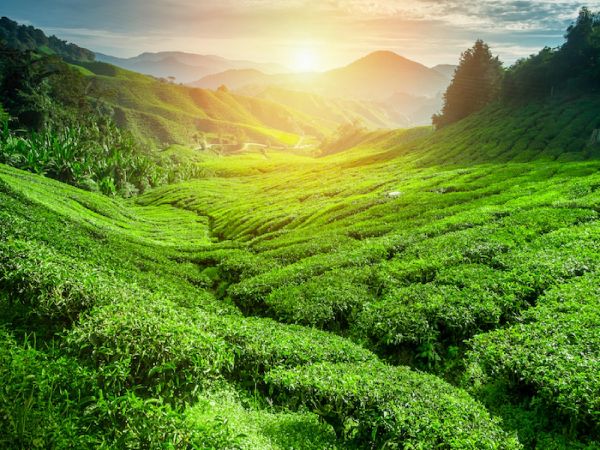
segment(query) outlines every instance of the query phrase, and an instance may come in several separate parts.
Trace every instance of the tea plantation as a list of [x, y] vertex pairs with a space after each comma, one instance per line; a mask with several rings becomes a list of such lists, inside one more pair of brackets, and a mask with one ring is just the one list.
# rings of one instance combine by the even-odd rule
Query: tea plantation
[[355, 146], [318, 158], [275, 151], [224, 156], [205, 154], [198, 163], [204, 178], [154, 189], [132, 200], [112, 199], [0, 164], [0, 430], [1, 448], [122, 448], [295, 449], [373, 448], [402, 449], [595, 449], [600, 447], [600, 165], [598, 145], [588, 142], [591, 129], [600, 128], [598, 97], [511, 108], [494, 106], [438, 133], [425, 129], [370, 133]]

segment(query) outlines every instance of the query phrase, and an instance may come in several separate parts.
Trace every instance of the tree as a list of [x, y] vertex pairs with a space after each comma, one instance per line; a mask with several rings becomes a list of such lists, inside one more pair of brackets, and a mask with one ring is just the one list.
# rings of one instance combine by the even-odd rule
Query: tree
[[543, 98], [561, 93], [579, 93], [598, 88], [600, 77], [600, 14], [591, 12], [588, 8], [581, 8], [577, 19], [566, 31], [564, 44], [556, 48], [545, 48], [537, 54], [519, 61], [508, 70], [504, 78], [504, 85], [502, 91], [502, 99], [514, 102], [524, 102], [538, 98]]
[[57, 126], [70, 122], [73, 117], [86, 115], [92, 112], [92, 107], [99, 105], [100, 100], [96, 99], [93, 104], [88, 96], [89, 92], [95, 93], [91, 82], [56, 55], [41, 55], [30, 50], [20, 51], [8, 47], [0, 41], [0, 98], [6, 111], [14, 118], [16, 126], [37, 130], [42, 129], [49, 121]]
[[537, 98], [543, 98], [552, 94], [555, 88], [560, 82], [559, 66], [557, 63], [558, 54], [557, 50], [546, 47], [537, 54], [524, 59], [518, 60], [504, 75], [501, 97], [505, 101], [521, 103]]
[[462, 53], [459, 65], [453, 79], [444, 96], [444, 105], [441, 113], [432, 116], [433, 123], [438, 129], [458, 121], [481, 109], [498, 97], [503, 74], [502, 64], [498, 58], [492, 55], [488, 45], [481, 40], [477, 40], [473, 47]]
[[594, 49], [591, 42], [593, 33], [599, 22], [599, 17], [588, 9], [584, 7], [580, 11], [577, 19], [575, 23], [568, 27], [565, 37], [566, 41], [563, 45], [561, 50], [564, 56], [564, 63], [568, 64], [572, 67], [588, 66], [592, 64], [592, 58], [594, 53]]
[[600, 15], [592, 12], [587, 8], [583, 7], [580, 11], [577, 20], [567, 30], [565, 37], [566, 40], [560, 49], [559, 56], [555, 69], [559, 74], [561, 79], [567, 80], [571, 78], [578, 78], [585, 83], [590, 79], [596, 79], [599, 73], [600, 59]]

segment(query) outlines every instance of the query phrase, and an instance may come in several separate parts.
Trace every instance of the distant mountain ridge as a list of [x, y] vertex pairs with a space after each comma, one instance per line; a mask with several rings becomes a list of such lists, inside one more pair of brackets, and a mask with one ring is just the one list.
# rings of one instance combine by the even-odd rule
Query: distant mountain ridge
[[[388, 117], [384, 122], [391, 120], [394, 125], [403, 127], [430, 124], [430, 117], [441, 108], [441, 96], [450, 82], [456, 66], [442, 65], [429, 68], [421, 64], [389, 51], [376, 51], [343, 67], [325, 72], [299, 74], [295, 73], [267, 74], [255, 69], [251, 70], [230, 70], [208, 75], [190, 84], [195, 87], [215, 89], [222, 85], [241, 93], [265, 98], [265, 92], [272, 93], [275, 87], [280, 98], [283, 91], [305, 92], [307, 96], [314, 95], [334, 99], [340, 99], [378, 104], [377, 109], [383, 110]], [[305, 112], [312, 106], [307, 104]]]
[[440, 91], [445, 89], [449, 81], [444, 75], [421, 64], [389, 51], [376, 51], [344, 67], [326, 72], [325, 78], [329, 88], [341, 93], [345, 92], [364, 99], [375, 100], [382, 100], [387, 98], [395, 92], [402, 92], [413, 95], [426, 96], [434, 96]]
[[253, 69], [268, 73], [281, 72], [287, 70], [282, 66], [270, 63], [260, 63], [242, 60], [232, 60], [214, 55], [204, 55], [174, 51], [166, 52], [146, 52], [132, 58], [120, 58], [96, 52], [96, 60], [109, 63], [119, 67], [159, 78], [175, 77], [177, 82], [189, 83], [207, 75], [234, 69]]
[[[358, 119], [370, 128], [394, 128], [430, 124], [431, 115], [439, 111], [441, 104], [441, 94], [449, 83], [455, 67], [450, 65], [441, 65], [430, 68], [389, 51], [376, 51], [343, 67], [319, 73], [288, 73], [283, 66], [240, 60], [232, 60], [215, 55], [204, 55], [176, 51], [146, 52], [131, 58], [120, 58], [91, 51], [53, 37], [47, 38], [43, 31], [30, 26], [22, 25], [4, 17], [0, 21], [0, 39], [13, 48], [34, 50], [44, 54], [56, 54], [98, 75], [120, 78], [117, 67], [136, 72], [183, 83], [191, 86], [216, 90], [223, 84], [236, 93], [292, 107], [304, 117], [294, 116], [293, 122], [304, 123], [300, 128], [280, 121], [274, 128], [281, 127], [287, 132], [305, 127], [312, 119], [318, 121], [309, 125], [333, 130], [337, 125]], [[277, 110], [277, 114], [295, 116]], [[269, 106], [268, 110], [273, 112], [277, 109]], [[155, 124], [156, 129], [164, 128]], [[185, 134], [181, 129], [179, 135]]]
[[214, 89], [223, 83], [233, 90], [252, 84], [275, 85], [287, 88], [299, 88], [324, 95], [339, 97], [351, 97], [362, 100], [377, 101], [385, 100], [399, 91], [411, 95], [433, 97], [446, 88], [451, 78], [443, 71], [428, 67], [389, 51], [376, 51], [343, 67], [320, 73], [308, 73], [304, 74], [290, 73], [270, 74], [262, 73], [258, 70], [244, 71], [227, 70], [219, 73], [209, 75], [189, 84], [193, 86]]

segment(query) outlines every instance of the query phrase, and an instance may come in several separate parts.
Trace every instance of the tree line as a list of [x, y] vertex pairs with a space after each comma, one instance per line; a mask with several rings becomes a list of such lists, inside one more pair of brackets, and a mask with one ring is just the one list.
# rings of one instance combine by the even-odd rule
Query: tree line
[[37, 50], [42, 49], [47, 53], [53, 53], [67, 59], [79, 61], [95, 61], [95, 54], [91, 51], [60, 39], [55, 36], [46, 36], [43, 31], [32, 26], [20, 25], [6, 17], [0, 18], [0, 40], [11, 48], [23, 51], [28, 50]]
[[596, 89], [600, 86], [600, 13], [595, 13], [585, 7], [580, 10], [577, 20], [566, 30], [565, 41], [561, 46], [554, 48], [546, 47], [536, 54], [518, 61], [506, 70], [498, 57], [493, 55], [488, 45], [481, 40], [477, 40], [473, 47], [463, 52], [451, 83], [444, 95], [444, 104], [441, 112], [432, 117], [433, 125], [439, 129], [458, 121], [480, 110], [493, 101], [520, 103], [544, 98], [562, 93], [571, 93], [575, 94]]

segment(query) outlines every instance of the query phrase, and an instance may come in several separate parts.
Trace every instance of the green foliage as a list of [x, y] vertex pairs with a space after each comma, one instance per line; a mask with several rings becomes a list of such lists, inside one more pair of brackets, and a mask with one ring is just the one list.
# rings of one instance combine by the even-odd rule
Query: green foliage
[[326, 329], [344, 329], [350, 320], [350, 316], [364, 304], [368, 302], [371, 295], [367, 286], [360, 284], [353, 270], [332, 270], [298, 285], [286, 286], [277, 289], [270, 293], [264, 301], [274, 317], [285, 322], [294, 323]]
[[597, 327], [600, 322], [598, 303], [598, 274], [582, 276], [575, 281], [557, 286], [539, 299], [538, 305], [525, 313], [521, 323], [508, 328], [478, 336], [474, 341], [470, 356], [471, 366], [468, 373], [479, 388], [492, 380], [504, 382], [509, 391], [519, 390], [532, 396], [530, 400], [532, 407], [540, 403], [554, 414], [560, 414], [566, 435], [582, 435], [598, 439], [600, 435], [598, 427], [600, 407], [598, 403], [600, 396], [600, 359], [597, 350], [600, 346]]
[[454, 77], [444, 96], [444, 105], [441, 113], [433, 116], [433, 126], [441, 128], [458, 121], [481, 109], [498, 97], [503, 73], [501, 63], [497, 57], [493, 57], [488, 46], [481, 40], [477, 40], [473, 47], [465, 51], [461, 56], [459, 65], [455, 72]]
[[[179, 181], [200, 175], [192, 161], [178, 161], [172, 158], [143, 151], [130, 133], [117, 128], [108, 115], [105, 104], [97, 98], [89, 97], [98, 94], [82, 75], [56, 57], [40, 56], [30, 52], [21, 52], [0, 46], [0, 93], [8, 113], [15, 117], [14, 123], [4, 114], [0, 115], [0, 162], [47, 176], [93, 191], [100, 191], [105, 194], [129, 197], [161, 184]], [[31, 131], [19, 129], [24, 127]]]
[[300, 405], [307, 406], [332, 425], [338, 437], [346, 439], [360, 447], [385, 448], [474, 448], [517, 449], [521, 447], [516, 439], [505, 434], [490, 418], [484, 407], [473, 400], [465, 393], [442, 382], [435, 377], [418, 375], [408, 369], [387, 367], [379, 364], [338, 364], [322, 363], [300, 370], [275, 369], [267, 375], [267, 381], [273, 393], [287, 403], [296, 407]]
[[195, 429], [201, 429], [207, 438], [201, 442], [200, 448], [220, 449], [233, 448], [246, 450], [261, 449], [293, 449], [315, 450], [343, 448], [336, 442], [335, 435], [331, 427], [320, 421], [317, 415], [305, 411], [299, 412], [288, 412], [262, 406], [256, 397], [245, 395], [229, 387], [220, 386], [217, 388], [203, 393], [194, 406], [186, 412], [186, 422]]
[[[211, 224], [190, 212], [174, 209], [167, 197], [163, 206], [138, 206], [80, 190], [5, 166], [0, 166], [0, 235], [0, 322], [7, 331], [0, 346], [0, 374], [9, 384], [0, 391], [0, 424], [3, 442], [7, 447], [172, 448], [339, 448], [356, 441], [368, 446], [379, 446], [379, 434], [369, 432], [335, 437], [334, 428], [290, 398], [267, 393], [274, 384], [268, 373], [278, 369], [310, 374], [324, 363], [391, 371], [373, 353], [345, 338], [312, 328], [279, 323], [270, 319], [244, 317], [227, 299], [206, 291], [221, 283], [221, 274], [233, 283], [260, 272], [264, 257], [253, 257], [233, 243], [212, 243], [204, 231]], [[473, 422], [459, 412], [454, 423], [464, 424], [463, 442], [478, 442], [483, 434], [500, 446], [508, 438], [484, 412]], [[415, 383], [425, 382], [432, 396], [448, 395], [472, 408], [476, 403], [443, 381], [403, 369]], [[338, 289], [328, 295], [333, 302], [338, 292], [353, 288], [351, 282], [366, 282], [370, 275], [342, 269], [323, 278]], [[385, 245], [346, 251], [335, 260], [342, 266], [346, 257], [356, 266], [385, 255]], [[399, 379], [394, 376], [378, 382], [378, 390], [394, 392]], [[35, 349], [11, 336], [37, 336], [45, 345]], [[352, 416], [359, 423], [371, 424], [372, 410], [365, 408]], [[410, 445], [412, 438], [403, 435], [393, 438], [396, 445]], [[332, 408], [339, 402], [332, 395], [323, 408]], [[360, 294], [348, 301], [348, 308], [357, 306]], [[431, 437], [445, 443], [451, 437], [441, 434]], [[318, 294], [316, 283], [304, 292]], [[432, 408], [430, 417], [446, 420]], [[180, 241], [187, 231], [191, 236], [185, 244]], [[339, 283], [337, 277], [348, 277], [348, 283]], [[326, 377], [314, 381], [326, 384]]]
[[285, 325], [266, 319], [256, 319], [250, 318], [243, 320], [228, 318], [215, 324], [213, 330], [219, 330], [225, 341], [235, 350], [236, 358], [233, 376], [237, 379], [249, 381], [254, 385], [261, 382], [265, 372], [274, 367], [283, 367], [306, 366], [324, 361], [357, 363], [367, 361], [377, 361], [375, 355], [361, 347], [345, 339], [317, 330], [296, 326]]
[[0, 328], [0, 374], [4, 383], [0, 392], [0, 444], [5, 448], [164, 448], [165, 443], [173, 448], [192, 448], [194, 443], [206, 442], [206, 437], [198, 430], [190, 428], [176, 411], [156, 400], [142, 399], [130, 391], [121, 396], [113, 395], [97, 382], [97, 375], [91, 370], [79, 364], [75, 359], [63, 356], [54, 348], [42, 350], [35, 347], [35, 335], [21, 343], [4, 330]]
[[519, 61], [508, 70], [504, 83], [502, 95], [507, 100], [517, 102], [525, 102], [535, 98], [550, 96], [563, 92], [584, 92], [595, 89], [600, 72], [600, 16], [584, 7], [580, 10], [578, 18], [567, 30], [564, 44], [556, 49], [545, 48], [537, 54]]
[[[598, 161], [569, 161], [557, 150], [594, 126], [598, 100], [591, 96], [564, 101], [557, 99], [547, 102], [557, 107], [542, 110], [539, 104], [507, 108], [496, 105], [434, 135], [424, 134], [413, 140], [401, 140], [400, 132], [368, 137], [358, 148], [315, 160], [306, 158], [288, 161], [282, 157], [262, 164], [245, 156], [206, 160], [199, 163], [214, 170], [214, 177], [153, 191], [139, 200], [145, 204], [170, 203], [211, 217], [211, 230], [228, 248], [208, 251], [196, 261], [221, 268], [212, 274], [220, 296], [231, 300], [247, 314], [267, 316], [282, 322], [324, 329], [364, 345], [389, 363], [409, 365], [456, 382], [461, 380], [470, 343], [523, 323], [551, 290], [598, 271]], [[586, 447], [592, 418], [583, 419], [578, 426], [562, 428], [551, 400], [541, 402], [540, 386], [517, 386], [506, 394], [516, 405], [500, 408], [487, 399], [488, 384], [503, 378], [493, 371], [472, 395], [485, 400], [491, 411], [506, 418], [507, 429], [514, 430], [530, 448], [537, 442], [560, 448], [560, 444]], [[580, 385], [554, 371], [550, 376], [559, 385], [578, 391], [593, 388], [596, 377], [588, 370]], [[272, 355], [269, 334], [252, 330], [235, 341], [239, 346], [257, 332], [259, 345]], [[597, 347], [592, 336], [570, 322], [565, 326], [589, 349]], [[532, 149], [528, 160], [511, 148], [511, 139], [524, 139]], [[266, 362], [252, 378], [260, 387], [262, 374], [273, 363], [252, 349], [251, 358]], [[507, 351], [498, 351], [485, 360], [491, 371]], [[527, 129], [505, 135], [519, 123], [536, 135], [530, 142]], [[580, 151], [581, 158], [594, 158], [584, 146]], [[545, 321], [550, 328], [557, 320], [558, 312]], [[289, 392], [282, 389], [278, 400], [284, 402]], [[554, 140], [558, 123], [562, 141]], [[255, 167], [263, 167], [266, 175], [258, 175]], [[591, 316], [588, 328], [593, 330], [595, 316]], [[471, 156], [482, 164], [468, 164]], [[492, 351], [483, 344], [476, 351]], [[588, 361], [598, 356], [592, 349]], [[297, 368], [299, 378], [306, 368]], [[470, 150], [465, 156], [458, 148]]]
[[63, 57], [75, 60], [88, 61], [93, 61], [95, 57], [94, 53], [89, 50], [80, 47], [72, 43], [68, 43], [53, 36], [47, 37], [42, 30], [26, 25], [19, 25], [5, 16], [0, 19], [0, 41], [4, 41], [9, 47], [18, 50], [26, 50], [49, 51]]
[[433, 124], [438, 128], [442, 128], [449, 124], [460, 120], [483, 108], [487, 104], [498, 98], [510, 103], [526, 104], [534, 100], [550, 98], [556, 96], [580, 95], [596, 90], [598, 78], [600, 74], [600, 15], [582, 7], [574, 23], [570, 25], [566, 31], [564, 44], [556, 48], [546, 47], [536, 54], [518, 61], [503, 73], [499, 59], [492, 57], [487, 45], [480, 41], [462, 55], [460, 64], [455, 76], [444, 97], [445, 102], [442, 112], [433, 116]]
[[108, 280], [104, 280], [93, 268], [59, 254], [46, 246], [26, 241], [15, 240], [0, 243], [0, 288], [7, 293], [9, 301], [24, 303], [37, 315], [59, 320], [74, 321], [81, 312], [98, 303], [107, 303], [114, 295], [116, 286]]
[[96, 367], [105, 386], [115, 392], [123, 395], [130, 389], [143, 390], [158, 398], [162, 397], [181, 405], [208, 380], [233, 365], [233, 355], [226, 351], [225, 343], [211, 332], [203, 330], [202, 326], [208, 320], [199, 315], [182, 318], [182, 312], [165, 301], [159, 302], [148, 299], [143, 301], [138, 297], [132, 302], [117, 303], [120, 299], [113, 299], [113, 304], [94, 310], [80, 322], [66, 338], [66, 345], [81, 358], [88, 360]]
[[168, 158], [159, 158], [143, 152], [129, 134], [120, 130], [110, 121], [98, 121], [93, 119], [80, 121], [60, 127], [47, 127], [42, 131], [25, 134], [6, 130], [0, 138], [0, 162], [35, 173], [44, 175], [92, 191], [99, 191], [107, 195], [129, 197], [158, 185], [179, 181], [193, 177], [198, 173], [192, 163], [177, 163]]

